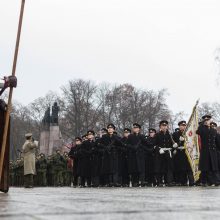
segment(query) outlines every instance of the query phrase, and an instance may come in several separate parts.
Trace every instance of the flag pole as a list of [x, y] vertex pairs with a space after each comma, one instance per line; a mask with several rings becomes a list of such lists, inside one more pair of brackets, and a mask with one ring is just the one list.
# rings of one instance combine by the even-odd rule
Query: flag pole
[[[5, 123], [3, 135], [3, 139], [1, 148], [0, 161], [0, 181], [2, 180], [3, 176], [3, 172], [4, 162], [6, 147], [8, 133], [9, 123], [10, 114], [12, 107], [12, 100], [13, 88], [11, 87], [9, 91], [8, 102], [5, 118]], [[12, 71], [12, 76], [15, 76], [16, 70], [17, 62], [19, 47], [21, 33], [23, 17], [24, 12], [25, 0], [22, 0], [21, 4], [19, 20], [18, 27], [16, 42], [14, 56]]]

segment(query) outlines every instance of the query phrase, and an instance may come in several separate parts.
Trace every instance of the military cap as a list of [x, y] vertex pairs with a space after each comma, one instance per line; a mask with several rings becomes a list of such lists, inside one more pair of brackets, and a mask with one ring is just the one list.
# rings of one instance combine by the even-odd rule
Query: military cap
[[131, 129], [127, 128], [124, 128], [123, 132], [124, 130], [124, 133], [131, 133]]
[[95, 132], [92, 130], [88, 130], [87, 133], [87, 135], [95, 135]]
[[212, 116], [208, 114], [207, 114], [203, 116], [202, 117], [203, 120], [208, 120], [212, 118]]
[[149, 133], [151, 133], [155, 132], [156, 134], [156, 129], [152, 128], [150, 128], [149, 131]]
[[164, 120], [160, 121], [159, 125], [161, 126], [162, 125], [168, 125], [169, 124], [167, 120]]
[[217, 123], [213, 122], [211, 122], [210, 125], [216, 127], [217, 127]]
[[82, 138], [81, 137], [77, 137], [76, 136], [75, 141], [82, 141]]
[[115, 125], [111, 123], [107, 125], [107, 130], [109, 128], [113, 128], [115, 131]]
[[186, 125], [186, 121], [182, 120], [184, 121], [180, 121], [178, 124], [178, 126], [183, 125], [187, 126]]
[[141, 130], [141, 125], [137, 123], [133, 123], [133, 128], [140, 128]]
[[85, 134], [81, 137], [84, 138], [88, 137], [87, 136], [87, 134]]
[[106, 132], [107, 133], [108, 132], [106, 128], [102, 128], [101, 131], [102, 132]]
[[32, 137], [32, 133], [27, 133], [26, 132], [25, 137]]

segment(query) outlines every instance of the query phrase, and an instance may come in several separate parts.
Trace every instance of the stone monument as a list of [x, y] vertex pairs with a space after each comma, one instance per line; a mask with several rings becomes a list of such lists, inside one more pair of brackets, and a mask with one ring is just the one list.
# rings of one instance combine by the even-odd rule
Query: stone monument
[[45, 112], [42, 122], [40, 138], [40, 152], [45, 154], [46, 155], [51, 155], [57, 149], [62, 149], [62, 137], [59, 126], [58, 122], [59, 117], [58, 116], [60, 108], [59, 107], [57, 103], [58, 102], [55, 102], [52, 107], [52, 115], [51, 113], [51, 109], [49, 106]]

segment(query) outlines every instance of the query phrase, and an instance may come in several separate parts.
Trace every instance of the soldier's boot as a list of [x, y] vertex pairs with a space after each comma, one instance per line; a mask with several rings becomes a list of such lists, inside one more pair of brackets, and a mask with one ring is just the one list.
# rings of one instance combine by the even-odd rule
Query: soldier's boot
[[99, 178], [97, 177], [92, 177], [91, 182], [92, 182], [91, 187], [98, 187], [99, 185]]
[[47, 185], [46, 172], [43, 172], [42, 175], [42, 180], [40, 181], [42, 181], [41, 185], [45, 187]]
[[191, 171], [187, 172], [187, 173], [189, 184], [189, 186], [194, 186], [195, 184], [194, 177], [192, 171]]
[[29, 188], [33, 188], [34, 182], [34, 178], [33, 180], [34, 176], [35, 175], [31, 174], [29, 176]]
[[25, 175], [24, 178], [24, 188], [28, 188], [28, 175]]
[[140, 173], [139, 176], [139, 186], [142, 187], [146, 186], [145, 179], [145, 173]]

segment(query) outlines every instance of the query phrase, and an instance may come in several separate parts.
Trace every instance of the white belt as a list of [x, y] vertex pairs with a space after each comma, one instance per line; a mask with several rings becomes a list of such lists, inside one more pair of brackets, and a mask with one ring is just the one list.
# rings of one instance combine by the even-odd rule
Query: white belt
[[184, 146], [181, 146], [176, 149], [183, 150], [186, 148]]
[[172, 158], [172, 153], [171, 152], [172, 148], [161, 148], [165, 151], [169, 151], [170, 158]]

